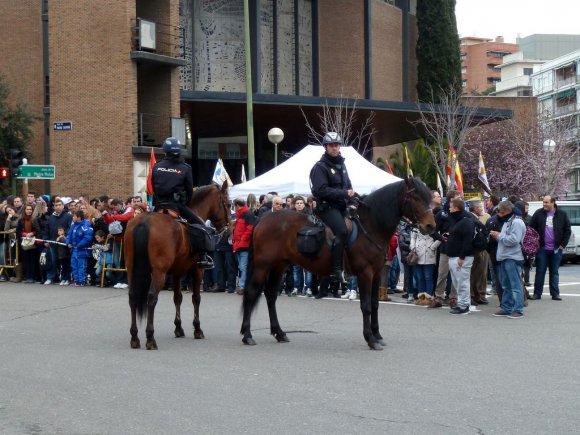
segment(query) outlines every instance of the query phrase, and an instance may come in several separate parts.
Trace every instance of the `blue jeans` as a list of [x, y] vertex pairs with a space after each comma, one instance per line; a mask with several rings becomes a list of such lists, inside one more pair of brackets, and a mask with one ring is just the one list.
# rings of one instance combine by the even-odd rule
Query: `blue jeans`
[[239, 286], [242, 290], [245, 288], [246, 280], [247, 269], [248, 257], [249, 252], [246, 250], [241, 251], [236, 251], [236, 255], [238, 262], [238, 268], [240, 275]]
[[294, 282], [294, 287], [298, 289], [301, 293], [304, 289], [304, 287], [311, 288], [312, 282], [312, 273], [308, 271], [297, 265], [292, 265], [293, 278]]
[[47, 272], [47, 279], [53, 281], [51, 282], [56, 282], [58, 277], [58, 267], [59, 263], [58, 256], [57, 245], [49, 244], [49, 246], [46, 250], [47, 255], [51, 258], [48, 260], [49, 268]]
[[549, 287], [551, 297], [559, 296], [560, 292], [559, 285], [559, 268], [562, 256], [562, 250], [558, 249], [556, 254], [553, 250], [540, 249], [537, 253], [535, 258], [536, 270], [534, 286], [534, 295], [541, 297], [545, 280], [546, 269], [549, 269]]
[[418, 293], [426, 293], [433, 296], [434, 290], [433, 276], [434, 264], [428, 264], [424, 265], [417, 265], [413, 267], [414, 275], [417, 286]]
[[213, 259], [214, 259], [217, 278], [218, 288], [223, 289], [233, 293], [235, 291], [237, 274], [236, 259], [231, 249], [229, 250], [219, 251], [215, 251]]
[[508, 313], [516, 312], [523, 313], [524, 303], [523, 297], [522, 274], [522, 269], [523, 261], [507, 259], [500, 262], [501, 273], [500, 274], [501, 282], [503, 290], [500, 307], [503, 312]]
[[388, 286], [390, 290], [396, 290], [399, 274], [399, 270], [400, 270], [398, 258], [397, 256], [394, 256], [390, 269], [389, 275]]

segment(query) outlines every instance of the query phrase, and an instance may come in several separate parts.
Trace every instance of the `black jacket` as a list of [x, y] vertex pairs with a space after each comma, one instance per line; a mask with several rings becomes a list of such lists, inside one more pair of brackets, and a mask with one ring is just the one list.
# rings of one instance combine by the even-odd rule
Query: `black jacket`
[[312, 169], [310, 174], [310, 178], [312, 194], [316, 197], [318, 204], [322, 206], [326, 205], [344, 211], [349, 203], [348, 190], [352, 189], [352, 185], [342, 156], [332, 157], [325, 153]]
[[449, 208], [451, 203], [446, 202], [441, 209], [435, 216], [436, 228], [435, 232], [432, 234], [432, 238], [441, 242], [440, 248], [440, 252], [447, 255], [447, 243], [444, 239], [443, 234], [448, 234], [452, 227], [455, 223], [455, 220], [451, 218]]
[[[553, 221], [553, 227], [555, 243], [556, 247], [560, 246], [565, 247], [568, 243], [571, 236], [571, 224], [569, 218], [565, 212], [560, 210], [556, 206]], [[533, 215], [530, 224], [530, 226], [536, 230], [540, 237], [540, 247], [544, 249], [545, 242], [544, 242], [547, 213], [543, 208], [536, 211]]]
[[162, 202], [167, 203], [176, 202], [185, 205], [190, 203], [193, 193], [193, 180], [191, 167], [180, 158], [170, 157], [166, 157], [155, 165], [152, 174], [152, 181], [154, 193], [154, 197], [153, 201], [154, 205]]
[[474, 231], [474, 220], [471, 214], [465, 210], [460, 212], [450, 213], [449, 218], [454, 222], [449, 232], [449, 235], [447, 243], [447, 255], [450, 257], [458, 257], [465, 260], [465, 257], [474, 255], [473, 243]]

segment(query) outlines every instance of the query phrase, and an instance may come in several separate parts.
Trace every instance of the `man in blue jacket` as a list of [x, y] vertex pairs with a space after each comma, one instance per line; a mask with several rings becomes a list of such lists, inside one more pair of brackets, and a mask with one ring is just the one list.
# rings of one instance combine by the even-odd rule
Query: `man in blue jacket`
[[73, 216], [73, 223], [67, 235], [67, 246], [72, 249], [71, 262], [72, 273], [75, 287], [81, 287], [86, 284], [87, 274], [87, 263], [88, 259], [91, 254], [91, 250], [89, 249], [92, 245], [93, 239], [93, 230], [89, 221], [84, 218], [84, 212], [78, 209]]

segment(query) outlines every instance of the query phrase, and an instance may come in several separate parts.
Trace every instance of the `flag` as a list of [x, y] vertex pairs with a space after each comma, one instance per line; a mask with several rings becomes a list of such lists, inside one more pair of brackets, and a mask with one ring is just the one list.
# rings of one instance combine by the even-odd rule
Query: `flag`
[[151, 147], [151, 152], [149, 165], [147, 179], [147, 192], [150, 196], [154, 194], [153, 184], [152, 186], [152, 180], [153, 168], [156, 163], [156, 160], [153, 147], [152, 149]]
[[212, 179], [213, 183], [214, 182], [220, 186], [222, 185], [224, 181], [227, 181], [229, 187], [233, 186], [233, 184], [226, 170], [223, 165], [222, 159], [218, 159], [215, 170]]
[[463, 194], [463, 179], [459, 164], [456, 153], [453, 147], [449, 146], [447, 168], [447, 173], [450, 178], [452, 175], [452, 169], [455, 165], [455, 170], [454, 177], [457, 191], [458, 190], [462, 196]]
[[408, 149], [406, 145], [403, 145], [404, 150], [405, 152], [406, 162], [406, 166], [407, 170], [406, 173], [407, 177], [413, 177], [413, 171], [412, 171], [410, 159], [408, 153]]
[[437, 190], [441, 196], [442, 197], [444, 196], [443, 191], [443, 189], [441, 179], [438, 173], [437, 174]]
[[479, 165], [478, 178], [484, 186], [487, 192], [490, 192], [491, 190], [487, 179], [485, 167], [481, 151], [480, 150], [479, 157]]
[[246, 176], [244, 164], [242, 164], [241, 175], [241, 183], [245, 183], [247, 181]]
[[389, 163], [388, 159], [386, 160], [385, 160], [387, 172], [391, 174], [392, 175], [394, 175], [394, 172], [390, 164]]

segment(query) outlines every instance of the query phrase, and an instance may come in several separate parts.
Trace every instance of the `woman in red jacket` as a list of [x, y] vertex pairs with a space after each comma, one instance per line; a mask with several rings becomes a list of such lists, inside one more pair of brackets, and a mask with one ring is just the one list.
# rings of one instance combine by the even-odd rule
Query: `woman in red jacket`
[[248, 252], [251, 241], [252, 233], [255, 221], [254, 215], [246, 204], [245, 200], [241, 198], [234, 199], [234, 206], [236, 214], [236, 220], [233, 235], [233, 251], [237, 258], [238, 262], [238, 269], [240, 274], [239, 285], [236, 291], [237, 294], [243, 295], [245, 286], [248, 257]]

